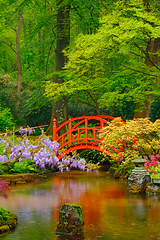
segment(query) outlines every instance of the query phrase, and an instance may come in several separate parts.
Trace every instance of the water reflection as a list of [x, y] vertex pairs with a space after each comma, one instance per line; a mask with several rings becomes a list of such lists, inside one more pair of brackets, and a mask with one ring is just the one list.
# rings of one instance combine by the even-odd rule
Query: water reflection
[[[138, 239], [160, 239], [160, 197], [157, 195], [144, 196], [134, 195], [128, 195], [125, 181], [119, 181], [106, 178], [106, 174], [102, 172], [97, 176], [96, 174], [92, 173], [87, 174], [79, 171], [74, 171], [70, 173], [57, 173], [46, 182], [26, 184], [26, 185], [12, 186], [7, 200], [0, 197], [0, 205], [6, 206], [9, 209], [17, 214], [20, 222], [14, 232], [1, 238], [5, 240], [17, 240], [21, 239], [27, 240], [31, 239], [35, 240], [56, 239], [61, 239], [63, 236], [56, 236], [55, 232], [59, 217], [59, 210], [64, 203], [76, 203], [82, 206], [84, 215], [84, 239], [129, 239], [133, 240]], [[72, 235], [64, 238], [67, 239], [73, 239]]]

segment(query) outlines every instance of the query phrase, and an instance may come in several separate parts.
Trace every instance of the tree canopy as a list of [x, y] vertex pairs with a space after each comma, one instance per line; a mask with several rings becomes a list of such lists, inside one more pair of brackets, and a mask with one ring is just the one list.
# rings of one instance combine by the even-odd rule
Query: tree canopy
[[[29, 0], [20, 0], [16, 1], [5, 0], [0, 2], [1, 11], [0, 26], [0, 104], [2, 109], [9, 108], [19, 124], [29, 124], [33, 125], [49, 122], [50, 116], [59, 118], [62, 123], [64, 120], [64, 113], [67, 112], [67, 103], [69, 100], [69, 114], [72, 115], [73, 104], [80, 104], [86, 108], [87, 105], [90, 110], [86, 110], [91, 114], [110, 114], [124, 117], [133, 118], [133, 110], [139, 112], [144, 109], [149, 112], [151, 103], [159, 100], [159, 56], [160, 38], [159, 13], [160, 1], [138, 0], [105, 0], [101, 1], [97, 0], [84, 1], [76, 0], [39, 1]], [[64, 104], [66, 108], [64, 112]]]
[[46, 86], [46, 91], [48, 96], [52, 96], [56, 100], [63, 95], [72, 96], [76, 96], [80, 100], [82, 99], [90, 104], [94, 105], [98, 112], [99, 107], [109, 107], [115, 105], [121, 106], [127, 101], [132, 101], [137, 104], [139, 104], [139, 110], [145, 108], [145, 102], [149, 97], [159, 96], [159, 90], [158, 85], [160, 73], [159, 62], [159, 50], [160, 42], [159, 38], [160, 32], [160, 26], [159, 15], [154, 5], [150, 5], [150, 11], [146, 10], [146, 5], [141, 1], [119, 1], [112, 4], [112, 8], [109, 13], [104, 13], [102, 17], [99, 20], [100, 27], [97, 32], [89, 35], [81, 33], [69, 50], [65, 52], [69, 60], [64, 69], [64, 74], [65, 81], [62, 85], [57, 85], [53, 83]]

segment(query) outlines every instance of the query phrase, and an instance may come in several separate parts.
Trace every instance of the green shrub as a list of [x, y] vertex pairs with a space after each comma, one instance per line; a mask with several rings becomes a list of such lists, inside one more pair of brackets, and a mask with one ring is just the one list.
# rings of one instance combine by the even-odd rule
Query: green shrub
[[3, 109], [0, 104], [0, 131], [3, 132], [7, 130], [5, 129], [12, 129], [15, 124], [14, 121], [14, 119], [11, 112], [9, 108], [5, 108]]
[[118, 178], [126, 178], [132, 173], [132, 169], [134, 169], [134, 165], [133, 163], [129, 163], [125, 165], [123, 163], [122, 165], [118, 163], [115, 163], [117, 164], [113, 164], [109, 169], [109, 172], [113, 177]]

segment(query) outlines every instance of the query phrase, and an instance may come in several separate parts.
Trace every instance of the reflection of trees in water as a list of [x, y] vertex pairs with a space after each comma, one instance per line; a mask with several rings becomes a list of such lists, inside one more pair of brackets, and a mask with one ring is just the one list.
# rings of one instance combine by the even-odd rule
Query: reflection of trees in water
[[[72, 172], [73, 175], [69, 178], [64, 174], [57, 175], [47, 182], [39, 184], [27, 185], [12, 187], [7, 200], [0, 197], [0, 205], [5, 206], [13, 212], [18, 213], [22, 234], [27, 234], [28, 229], [32, 227], [29, 234], [36, 236], [33, 240], [46, 239], [42, 237], [38, 239], [39, 233], [42, 234], [47, 231], [53, 231], [53, 235], [56, 228], [59, 216], [59, 211], [63, 203], [67, 202], [70, 203], [77, 203], [82, 206], [84, 215], [84, 223], [85, 237], [93, 234], [106, 235], [105, 231], [110, 234], [113, 239], [113, 233], [118, 234], [125, 234], [126, 230], [130, 236], [134, 236], [135, 231], [143, 229], [145, 234], [152, 235], [153, 230], [158, 237], [158, 229], [160, 229], [160, 196], [149, 196], [143, 197], [140, 195], [127, 195], [127, 186], [123, 185], [123, 181], [117, 181], [100, 176], [86, 175], [92, 177], [78, 176]], [[23, 230], [22, 226], [26, 226]]]
[[61, 202], [61, 199], [63, 199], [63, 201], [72, 201], [74, 202], [80, 199], [81, 196], [87, 192], [91, 188], [93, 184], [91, 183], [86, 182], [82, 182], [78, 180], [66, 179], [61, 179], [57, 177], [53, 178], [53, 183], [52, 192], [55, 193], [56, 193], [57, 199], [57, 200]]
[[132, 211], [133, 209], [133, 213], [134, 213], [136, 218], [141, 221], [145, 222], [147, 218], [147, 212], [150, 206], [146, 205], [145, 204], [145, 200], [144, 196], [138, 195], [140, 196], [136, 195], [134, 196], [129, 196], [129, 201]]
[[132, 210], [134, 214], [137, 219], [144, 222], [148, 221], [148, 219], [153, 220], [157, 222], [159, 222], [160, 220], [160, 215], [159, 211], [160, 207], [160, 196], [156, 196], [138, 195], [130, 195], [129, 198], [129, 203]]
[[[56, 204], [56, 209], [61, 207], [63, 203], [77, 203], [82, 206], [84, 215], [84, 220], [85, 224], [92, 224], [96, 227], [100, 221], [102, 226], [105, 224], [100, 220], [106, 211], [107, 205], [111, 198], [116, 199], [116, 201], [121, 201], [122, 196], [126, 195], [126, 188], [124, 191], [123, 187], [119, 187], [119, 184], [113, 180], [112, 184], [106, 184], [106, 180], [103, 178], [89, 178], [85, 181], [82, 179], [77, 179], [69, 178], [68, 179], [57, 177], [53, 177], [53, 184], [52, 191], [56, 193], [54, 199], [54, 207]], [[58, 220], [59, 213], [56, 211], [54, 211], [54, 217]], [[120, 208], [118, 211], [120, 215], [124, 210]]]

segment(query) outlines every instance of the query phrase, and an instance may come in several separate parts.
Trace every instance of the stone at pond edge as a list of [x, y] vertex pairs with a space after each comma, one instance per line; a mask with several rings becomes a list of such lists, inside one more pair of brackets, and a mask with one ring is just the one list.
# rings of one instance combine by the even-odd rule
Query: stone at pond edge
[[62, 205], [59, 215], [59, 222], [56, 230], [56, 234], [67, 234], [74, 235], [78, 234], [78, 235], [82, 234], [83, 236], [83, 226], [84, 224], [83, 219], [83, 215], [82, 208], [80, 205], [76, 204], [71, 204], [65, 203], [67, 204]]
[[131, 174], [128, 179], [128, 189], [129, 193], [135, 194], [142, 193], [146, 192], [146, 187], [147, 183], [151, 182], [151, 179], [149, 174], [143, 175]]
[[152, 185], [148, 185], [146, 188], [146, 193], [148, 194], [152, 194], [159, 193], [160, 195], [160, 186]]

